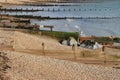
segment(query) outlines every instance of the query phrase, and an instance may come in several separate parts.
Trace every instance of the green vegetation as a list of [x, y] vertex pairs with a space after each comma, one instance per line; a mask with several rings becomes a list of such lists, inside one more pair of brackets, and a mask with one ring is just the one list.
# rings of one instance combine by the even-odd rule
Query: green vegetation
[[112, 39], [111, 39], [108, 37], [95, 37], [95, 40], [98, 42], [111, 43], [112, 43]]
[[45, 31], [31, 30], [26, 30], [28, 31], [23, 31], [23, 32], [36, 35], [42, 35], [49, 36], [55, 38], [59, 40], [68, 39], [70, 37], [74, 37], [77, 41], [79, 33], [77, 32], [66, 32], [52, 31], [53, 32], [49, 31]]
[[95, 40], [98, 42], [111, 43], [115, 42], [120, 43], [120, 38], [117, 38], [117, 37], [113, 39], [113, 40], [108, 37], [95, 37]]
[[113, 41], [119, 43], [120, 43], [120, 38], [114, 38]]
[[52, 31], [53, 32], [49, 31], [44, 31], [43, 30], [42, 35], [46, 35], [49, 36], [54, 37], [60, 40], [66, 39], [70, 37], [74, 37], [77, 41], [79, 33], [77, 32], [64, 32]]
[[[66, 32], [54, 31], [50, 32], [52, 31], [46, 31], [32, 30], [28, 30], [27, 33], [34, 34], [39, 34], [41, 32], [42, 35], [44, 35], [56, 38], [60, 40], [67, 39], [70, 37], [74, 37], [77, 41], [79, 34], [78, 32]], [[114, 38], [113, 40], [108, 37], [94, 37], [95, 41], [100, 42], [107, 43], [111, 43], [116, 42], [120, 43], [120, 38]]]

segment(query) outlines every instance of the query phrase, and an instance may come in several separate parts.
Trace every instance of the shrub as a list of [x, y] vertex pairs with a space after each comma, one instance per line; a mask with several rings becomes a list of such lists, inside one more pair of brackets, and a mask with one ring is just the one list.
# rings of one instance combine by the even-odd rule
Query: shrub
[[52, 31], [54, 32], [48, 31], [43, 31], [42, 34], [43, 35], [54, 37], [60, 40], [66, 39], [70, 37], [74, 37], [77, 41], [79, 33], [75, 32], [64, 32]]

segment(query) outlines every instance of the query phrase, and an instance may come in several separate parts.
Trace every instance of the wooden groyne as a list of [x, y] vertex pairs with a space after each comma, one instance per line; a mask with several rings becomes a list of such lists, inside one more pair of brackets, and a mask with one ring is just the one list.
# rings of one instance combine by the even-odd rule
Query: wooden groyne
[[28, 3], [24, 3], [24, 5], [31, 6], [80, 6], [80, 4], [76, 4], [66, 3], [68, 4], [64, 3], [66, 4], [60, 3], [37, 3], [39, 2], [35, 3], [30, 3], [26, 2]]
[[15, 19], [13, 20], [11, 20], [11, 22], [20, 23], [30, 23], [30, 19], [21, 19], [23, 20], [17, 19], [18, 20]]
[[61, 19], [120, 19], [120, 17], [81, 17], [83, 16], [79, 17], [81, 16], [77, 17], [73, 16], [74, 17], [53, 17], [47, 16], [43, 16], [29, 15], [14, 15], [4, 14], [0, 14], [0, 16], [12, 17], [21, 18], [34, 19], [58, 19], [56, 20]]
[[0, 11], [11, 12], [32, 12], [41, 11], [54, 12], [65, 12], [69, 11], [67, 12], [74, 11], [111, 11], [111, 9], [110, 8], [106, 9], [108, 8], [102, 9], [69, 9], [71, 8], [67, 9], [62, 9], [58, 8], [58, 9], [53, 8], [51, 9], [52, 8], [44, 9], [46, 8], [42, 8], [38, 9], [40, 8], [35, 9], [33, 8], [23, 8], [25, 9], [21, 8], [0, 8]]
[[31, 8], [33, 9], [27, 9], [29, 8], [24, 9], [20, 8], [22, 9], [14, 8], [15, 9], [11, 8], [0, 8], [0, 11], [4, 11], [7, 12], [7, 11], [11, 12], [9, 11], [13, 12], [11, 11], [16, 12], [20, 12], [18, 11], [23, 12], [33, 12], [38, 11], [42, 11], [42, 9], [35, 9]]
[[75, 16], [71, 17], [56, 17], [44, 16], [46, 17], [41, 16], [27, 15], [13, 15], [13, 17], [22, 18], [26, 18], [39, 19], [115, 19], [113, 18], [117, 19], [115, 18], [120, 18], [120, 17], [73, 17]]
[[28, 24], [22, 23], [17, 23], [19, 24], [12, 26], [14, 25], [6, 25], [0, 26], [0, 28], [15, 29], [20, 29], [33, 30], [39, 30], [39, 29], [38, 26], [39, 28], [38, 24], [36, 28], [36, 25], [31, 25], [29, 22]]

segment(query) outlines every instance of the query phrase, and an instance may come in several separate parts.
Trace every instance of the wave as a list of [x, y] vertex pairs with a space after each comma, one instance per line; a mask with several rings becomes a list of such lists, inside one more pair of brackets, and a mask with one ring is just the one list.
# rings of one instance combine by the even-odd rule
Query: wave
[[79, 35], [85, 37], [86, 35], [79, 25], [75, 25], [74, 27], [76, 28], [79, 33]]

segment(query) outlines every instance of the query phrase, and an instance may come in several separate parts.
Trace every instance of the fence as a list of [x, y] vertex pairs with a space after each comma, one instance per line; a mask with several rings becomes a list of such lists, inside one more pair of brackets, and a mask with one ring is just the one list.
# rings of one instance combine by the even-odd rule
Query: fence
[[[8, 49], [9, 50], [15, 50], [15, 51], [28, 53], [34, 55], [32, 54], [37, 55], [46, 56], [59, 59], [65, 60], [69, 60], [73, 61], [86, 63], [89, 64], [98, 64], [105, 65], [103, 64], [110, 65], [115, 65], [120, 64], [120, 49], [116, 49], [112, 48], [104, 47], [102, 49], [92, 50], [88, 49], [84, 49], [80, 47], [74, 46], [72, 46], [66, 49], [66, 47], [64, 50], [64, 46], [62, 50], [58, 48], [53, 49], [49, 49], [46, 45], [47, 45], [46, 43], [42, 43], [39, 49], [31, 49], [33, 48], [29, 49], [30, 48], [23, 49], [19, 50], [21, 49]], [[3, 47], [5, 48], [1, 48], [1, 49], [5, 50], [3, 49], [7, 50], [7, 48], [8, 47]], [[33, 43], [33, 41], [29, 42], [32, 43]], [[32, 44], [31, 45], [32, 47]], [[51, 46], [52, 48], [52, 45]]]
[[24, 8], [26, 9], [20, 8], [22, 9], [16, 8], [0, 8], [0, 11], [3, 11], [8, 12], [6, 11], [11, 12], [33, 12], [42, 11], [55, 12], [59, 12], [64, 11], [62, 12], [69, 11], [111, 11], [111, 9], [109, 8], [100, 9], [92, 8], [88, 8], [90, 9], [84, 8], [77, 9], [73, 8], [75, 9], [69, 9], [71, 8], [67, 9], [63, 9], [57, 8], [59, 9], [51, 8], [53, 9], [49, 8], [45, 9], [46, 8], [38, 9], [40, 8], [35, 9], [31, 8]]
[[[116, 65], [120, 64], [120, 60], [119, 62], [120, 58], [120, 50], [118, 49], [109, 48], [105, 47], [104, 51], [101, 49], [94, 50], [84, 49], [74, 46], [71, 46], [71, 49], [67, 50], [58, 50], [60, 49], [53, 50], [49, 50], [44, 47], [46, 46], [45, 43], [43, 43], [41, 44], [42, 48], [43, 49], [36, 50], [32, 49], [24, 50], [19, 50], [17, 51], [24, 52], [32, 54], [34, 53], [34, 55], [37, 55], [46, 56], [58, 59], [67, 60], [78, 62], [87, 63], [85, 64], [90, 64], [105, 65]], [[116, 53], [119, 54], [119, 55], [116, 55]], [[110, 53], [111, 51], [112, 53], [112, 54]]]

